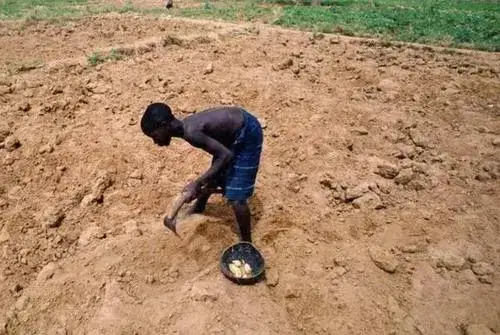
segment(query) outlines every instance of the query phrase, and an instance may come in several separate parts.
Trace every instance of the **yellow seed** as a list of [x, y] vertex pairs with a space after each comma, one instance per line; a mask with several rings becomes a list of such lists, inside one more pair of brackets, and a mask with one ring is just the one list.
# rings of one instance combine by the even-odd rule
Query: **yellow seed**
[[240, 267], [242, 264], [240, 260], [233, 260], [232, 263], [233, 264], [238, 267]]
[[250, 274], [252, 273], [252, 269], [249, 264], [245, 263], [244, 266], [244, 270], [245, 274]]

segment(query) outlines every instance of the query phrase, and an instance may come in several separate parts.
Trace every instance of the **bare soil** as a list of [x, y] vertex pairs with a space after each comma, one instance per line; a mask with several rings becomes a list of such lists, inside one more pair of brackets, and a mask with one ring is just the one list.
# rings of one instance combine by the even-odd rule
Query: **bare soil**
[[[176, 19], [110, 15], [59, 23], [0, 23], [0, 245], [0, 334], [442, 334], [484, 334], [500, 332], [500, 192], [500, 54], [453, 50], [449, 51], [421, 46], [388, 45], [375, 41], [283, 30], [257, 24], [228, 24]], [[214, 196], [205, 215], [185, 217], [180, 226], [181, 240], [163, 229], [162, 219], [170, 202], [187, 183], [209, 166], [211, 157], [177, 140], [168, 148], [158, 148], [141, 133], [138, 121], [146, 105], [152, 101], [168, 101], [179, 118], [216, 104], [240, 104], [259, 117], [265, 127], [265, 147], [255, 195], [252, 201], [254, 242], [267, 260], [267, 280], [252, 287], [240, 287], [224, 279], [217, 266], [221, 250], [238, 240], [232, 214], [222, 198]], [[115, 48], [124, 58], [91, 67], [86, 57], [96, 51], [106, 52]]]

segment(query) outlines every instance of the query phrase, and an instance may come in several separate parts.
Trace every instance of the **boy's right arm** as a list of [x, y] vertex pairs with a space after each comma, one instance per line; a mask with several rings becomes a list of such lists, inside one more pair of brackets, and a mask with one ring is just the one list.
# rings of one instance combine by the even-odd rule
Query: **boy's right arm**
[[213, 155], [214, 158], [212, 164], [208, 170], [196, 180], [186, 186], [185, 191], [189, 192], [188, 202], [194, 200], [198, 195], [201, 190], [201, 187], [211, 182], [233, 158], [233, 153], [226, 147], [216, 140], [206, 135], [200, 131], [196, 131], [187, 134], [186, 139], [189, 143], [196, 147], [200, 148]]

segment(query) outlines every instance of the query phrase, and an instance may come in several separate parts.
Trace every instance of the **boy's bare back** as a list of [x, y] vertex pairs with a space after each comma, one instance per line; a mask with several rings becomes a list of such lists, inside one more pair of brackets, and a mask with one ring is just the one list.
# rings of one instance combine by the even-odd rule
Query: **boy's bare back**
[[197, 146], [196, 135], [200, 132], [217, 141], [226, 147], [230, 147], [234, 141], [236, 133], [241, 127], [244, 121], [241, 108], [230, 106], [223, 106], [207, 109], [205, 110], [183, 119], [184, 129], [184, 139], [193, 145]]

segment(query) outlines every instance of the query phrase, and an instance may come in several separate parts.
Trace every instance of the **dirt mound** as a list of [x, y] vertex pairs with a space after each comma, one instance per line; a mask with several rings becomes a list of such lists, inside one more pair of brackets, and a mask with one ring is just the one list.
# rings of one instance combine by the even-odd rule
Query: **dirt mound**
[[[441, 51], [419, 46], [384, 45], [377, 42], [282, 30], [256, 25], [238, 25], [128, 16], [107, 16], [70, 22], [62, 27], [39, 22], [19, 31], [10, 23], [0, 27], [0, 43], [3, 47], [0, 81], [0, 247], [0, 333], [89, 334], [227, 333], [412, 334], [459, 334], [477, 329], [499, 331], [499, 224], [500, 58], [498, 54]], [[162, 150], [141, 134], [138, 119], [148, 102], [166, 100], [181, 117], [215, 104], [240, 104], [257, 115], [265, 126], [265, 150], [252, 209], [255, 214], [254, 239], [268, 263], [268, 280], [253, 287], [237, 287], [223, 278], [216, 265], [221, 250], [236, 240], [232, 215], [221, 198], [213, 198], [205, 215], [192, 216], [182, 223], [181, 240], [164, 231], [161, 222], [168, 203], [186, 183], [209, 166], [208, 156], [179, 141]], [[90, 66], [85, 56], [97, 49], [120, 50], [121, 60]], [[41, 60], [36, 67], [12, 68], [12, 64], [31, 64], [34, 58]]]

